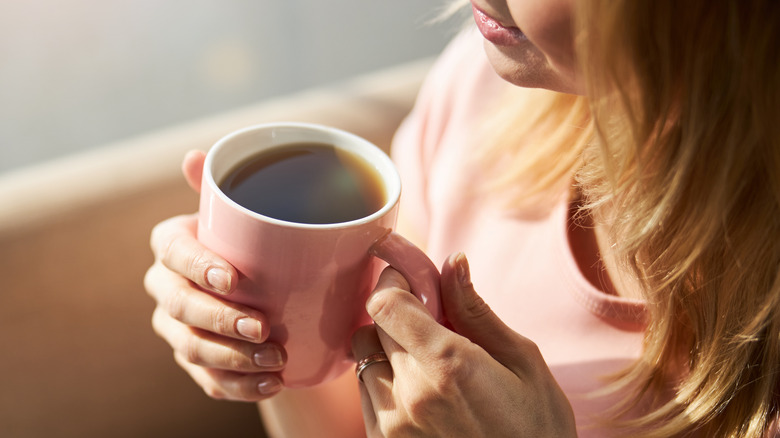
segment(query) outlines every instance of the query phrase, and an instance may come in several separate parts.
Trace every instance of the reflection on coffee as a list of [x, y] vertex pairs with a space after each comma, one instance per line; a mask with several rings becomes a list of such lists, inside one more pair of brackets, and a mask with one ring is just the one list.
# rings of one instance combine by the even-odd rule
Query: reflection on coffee
[[219, 184], [220, 189], [230, 198], [244, 207], [262, 215], [285, 221], [310, 224], [330, 224], [350, 221], [365, 217], [379, 210], [386, 202], [385, 190], [380, 177], [362, 158], [323, 143], [296, 143], [258, 153], [233, 168]]

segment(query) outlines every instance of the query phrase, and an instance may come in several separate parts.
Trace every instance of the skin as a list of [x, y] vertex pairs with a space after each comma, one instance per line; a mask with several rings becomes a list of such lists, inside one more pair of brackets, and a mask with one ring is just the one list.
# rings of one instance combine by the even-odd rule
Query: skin
[[[556, 383], [535, 344], [507, 327], [485, 304], [471, 283], [465, 255], [453, 254], [442, 266], [442, 304], [449, 324], [446, 328], [434, 321], [419, 301], [414, 299], [404, 278], [391, 268], [384, 271], [365, 308], [376, 323], [357, 332], [353, 338], [353, 353], [357, 359], [384, 350], [391, 361], [369, 366], [358, 384], [352, 372], [324, 385], [304, 390], [283, 390], [277, 372], [284, 368], [285, 354], [280, 346], [265, 342], [269, 334], [264, 314], [226, 300], [237, 280], [237, 272], [223, 259], [201, 246], [195, 238], [196, 220], [194, 215], [174, 217], [155, 226], [150, 242], [156, 260], [144, 279], [147, 292], [157, 303], [152, 322], [156, 332], [171, 345], [176, 361], [211, 398], [258, 402], [271, 436], [465, 436], [576, 437], [573, 413], [566, 397]], [[525, 1], [475, 0], [478, 7], [505, 25], [520, 27], [529, 39], [518, 46], [500, 47], [484, 42], [491, 63], [500, 75], [513, 84], [575, 93], [581, 90], [571, 44], [571, 0]], [[193, 152], [184, 157], [183, 174], [193, 190], [199, 190], [204, 153]]]
[[532, 88], [543, 88], [567, 93], [584, 94], [584, 89], [574, 50], [572, 24], [573, 0], [471, 0], [474, 5], [506, 27], [518, 27], [526, 36], [527, 40], [513, 46], [497, 46], [485, 39], [484, 45], [487, 56], [492, 66], [501, 77], [509, 82], [518, 86]]
[[[280, 346], [264, 342], [268, 335], [265, 316], [255, 310], [223, 300], [238, 277], [231, 265], [199, 244], [195, 238], [196, 216], [186, 215], [169, 219], [155, 226], [150, 243], [156, 260], [145, 276], [146, 290], [157, 303], [152, 320], [155, 331], [173, 347], [175, 360], [211, 398], [258, 402], [270, 434], [282, 436], [376, 436], [411, 434], [418, 436], [500, 436], [559, 437], [576, 436], [573, 414], [565, 396], [556, 383], [534, 343], [511, 330], [487, 307], [470, 282], [465, 254], [453, 254], [442, 267], [442, 304], [451, 329], [438, 324], [412, 294], [402, 274], [386, 268], [365, 307], [376, 323], [359, 331], [353, 338], [353, 354], [359, 358], [377, 351], [386, 351], [391, 361], [370, 366], [363, 374], [363, 382], [358, 383], [351, 372], [327, 384], [304, 390], [283, 390], [277, 372], [284, 368], [284, 351]], [[204, 153], [194, 151], [186, 156], [183, 167], [186, 179], [193, 188], [199, 187]], [[208, 271], [221, 269], [229, 276], [219, 289], [209, 282]], [[237, 330], [239, 320], [251, 321], [257, 329], [251, 340]], [[258, 365], [258, 354], [265, 359], [282, 358]], [[304, 422], [298, 412], [309, 412]]]
[[442, 267], [442, 303], [452, 331], [436, 323], [418, 300], [410, 294], [408, 283], [396, 270], [386, 269], [381, 275], [375, 290], [368, 300], [367, 310], [376, 323], [357, 332], [353, 338], [354, 357], [364, 357], [376, 351], [386, 351], [390, 363], [379, 363], [366, 369], [363, 375], [365, 384], [360, 385], [363, 412], [368, 436], [494, 437], [499, 436], [536, 437], [576, 437], [573, 414], [566, 398], [552, 376], [535, 344], [507, 327], [477, 294], [470, 280], [468, 264], [464, 254], [452, 254]]

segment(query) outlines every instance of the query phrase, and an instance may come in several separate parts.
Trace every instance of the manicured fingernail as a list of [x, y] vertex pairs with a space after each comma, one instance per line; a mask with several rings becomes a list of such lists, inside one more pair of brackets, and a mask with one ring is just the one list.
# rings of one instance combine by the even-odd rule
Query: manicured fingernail
[[470, 283], [470, 271], [468, 262], [466, 256], [462, 253], [458, 253], [455, 259], [456, 267], [456, 271], [458, 280], [461, 286], [468, 286]]
[[271, 367], [275, 368], [280, 367], [284, 365], [284, 359], [281, 353], [278, 349], [274, 348], [264, 348], [255, 352], [253, 358], [255, 364], [261, 367]]
[[221, 268], [215, 267], [211, 268], [207, 271], [206, 278], [208, 283], [215, 291], [223, 294], [227, 294], [230, 290], [231, 284], [231, 278], [228, 272]]
[[240, 318], [236, 323], [236, 329], [239, 334], [249, 339], [254, 340], [260, 340], [262, 331], [262, 327], [260, 322], [250, 318], [246, 317], [244, 318]]
[[263, 377], [257, 384], [257, 389], [260, 394], [265, 395], [269, 395], [278, 392], [282, 389], [282, 383], [277, 377]]

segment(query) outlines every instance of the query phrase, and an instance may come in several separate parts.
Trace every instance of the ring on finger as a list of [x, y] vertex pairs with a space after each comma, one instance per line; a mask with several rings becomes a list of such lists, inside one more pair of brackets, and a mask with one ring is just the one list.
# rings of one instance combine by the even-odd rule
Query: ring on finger
[[372, 365], [382, 362], [388, 362], [389, 360], [385, 352], [380, 350], [379, 352], [373, 353], [365, 357], [358, 362], [355, 372], [357, 377], [359, 381], [363, 382], [362, 375], [363, 371]]

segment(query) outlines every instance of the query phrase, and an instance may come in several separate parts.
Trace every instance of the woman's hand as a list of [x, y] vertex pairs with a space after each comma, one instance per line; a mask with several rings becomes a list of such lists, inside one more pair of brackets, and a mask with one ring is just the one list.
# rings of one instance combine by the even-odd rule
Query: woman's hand
[[454, 333], [434, 321], [424, 307], [409, 291], [409, 286], [399, 273], [389, 268], [385, 270], [367, 304], [367, 309], [376, 324], [358, 331], [353, 338], [353, 349], [356, 360], [382, 350], [387, 353], [390, 362], [378, 362], [363, 370], [360, 387], [367, 436], [528, 437], [575, 437], [576, 433], [573, 414], [569, 402], [555, 381], [535, 344], [511, 330], [494, 314], [475, 292], [470, 280], [467, 262], [464, 255], [453, 255], [445, 264], [442, 271], [442, 305]]
[[[156, 260], [145, 276], [145, 288], [157, 304], [152, 321], [156, 333], [171, 345], [177, 362], [209, 396], [214, 398], [247, 401], [258, 401], [276, 394], [282, 387], [278, 372], [283, 369], [287, 355], [279, 345], [265, 342], [269, 333], [266, 317], [254, 309], [229, 302], [221, 298], [231, 293], [237, 281], [237, 274], [234, 268], [223, 259], [205, 248], [196, 239], [197, 219], [195, 215], [173, 217], [155, 226], [151, 236], [151, 246]], [[188, 182], [196, 191], [199, 187], [204, 156], [203, 152], [193, 152], [184, 157], [183, 171]]]

